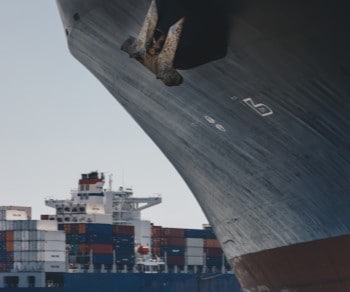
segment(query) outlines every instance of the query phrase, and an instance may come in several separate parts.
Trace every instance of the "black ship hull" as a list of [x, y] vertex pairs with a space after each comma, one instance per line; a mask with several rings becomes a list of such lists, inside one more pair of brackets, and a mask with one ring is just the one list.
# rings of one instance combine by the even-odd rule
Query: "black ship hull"
[[[250, 291], [346, 291], [350, 281], [350, 273], [344, 273], [350, 266], [340, 261], [334, 251], [345, 242], [350, 231], [350, 44], [349, 2], [340, 0], [335, 3], [324, 0], [297, 1], [293, 0], [254, 0], [234, 1], [227, 11], [228, 31], [226, 52], [199, 66], [179, 71], [183, 78], [182, 85], [168, 87], [151, 72], [120, 49], [127, 38], [139, 34], [151, 2], [146, 0], [57, 0], [71, 53], [95, 75], [155, 142], [173, 164], [189, 186], [214, 229], [244, 288]], [[315, 275], [312, 273], [312, 256], [306, 256], [321, 242], [318, 265], [327, 267]], [[343, 258], [350, 258], [348, 249], [339, 248]], [[301, 267], [308, 267], [302, 277], [298, 273]], [[278, 270], [281, 265], [286, 276], [281, 277]]]

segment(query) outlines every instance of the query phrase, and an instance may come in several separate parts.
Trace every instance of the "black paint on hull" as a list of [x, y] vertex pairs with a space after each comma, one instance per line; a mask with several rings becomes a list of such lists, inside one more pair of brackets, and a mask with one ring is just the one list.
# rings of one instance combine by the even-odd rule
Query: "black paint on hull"
[[[130, 59], [119, 48], [128, 36], [138, 34], [151, 1], [142, 0], [57, 0], [68, 35], [68, 42], [71, 53], [98, 78], [148, 134], [175, 166], [194, 194], [220, 240], [227, 257], [232, 258], [270, 249], [343, 235], [350, 233], [350, 38], [349, 2], [321, 0], [250, 0], [234, 1], [230, 13], [229, 40], [226, 57], [189, 70], [181, 71], [185, 83], [175, 88], [167, 88], [139, 63]], [[77, 22], [72, 18], [77, 12], [81, 16]]]

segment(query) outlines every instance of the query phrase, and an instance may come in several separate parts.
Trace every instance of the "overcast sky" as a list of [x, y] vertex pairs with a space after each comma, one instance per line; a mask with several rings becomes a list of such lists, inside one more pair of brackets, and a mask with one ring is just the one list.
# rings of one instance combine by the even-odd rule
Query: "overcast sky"
[[56, 5], [54, 0], [1, 0], [0, 7], [0, 161], [0, 205], [17, 205], [32, 206], [34, 218], [39, 218], [40, 214], [52, 214], [55, 210], [45, 207], [44, 200], [48, 197], [62, 199], [70, 197], [70, 190], [76, 188], [81, 173], [96, 170], [113, 175], [113, 185], [116, 190], [121, 185], [132, 186], [137, 196], [162, 195], [163, 203], [144, 212], [143, 218], [161, 226], [196, 228], [207, 222], [198, 204], [178, 173], [154, 144], [119, 104], [89, 72], [69, 54]]

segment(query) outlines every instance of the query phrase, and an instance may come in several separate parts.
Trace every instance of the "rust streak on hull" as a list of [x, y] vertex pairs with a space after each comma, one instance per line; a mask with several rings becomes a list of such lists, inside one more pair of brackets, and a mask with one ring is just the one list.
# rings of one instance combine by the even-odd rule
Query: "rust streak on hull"
[[238, 257], [232, 259], [231, 263], [242, 285], [246, 291], [296, 291], [301, 292], [346, 291], [350, 291], [350, 271], [348, 267], [350, 260], [350, 235], [346, 235], [327, 239], [298, 244], [267, 250]]

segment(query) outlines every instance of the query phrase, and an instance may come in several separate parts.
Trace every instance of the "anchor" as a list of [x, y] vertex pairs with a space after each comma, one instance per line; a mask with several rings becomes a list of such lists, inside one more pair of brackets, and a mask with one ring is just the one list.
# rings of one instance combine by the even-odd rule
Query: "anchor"
[[125, 41], [121, 47], [122, 50], [128, 53], [131, 58], [134, 58], [156, 75], [157, 79], [161, 79], [166, 86], [176, 86], [181, 84], [183, 79], [174, 67], [174, 61], [176, 52], [183, 29], [184, 25], [185, 17], [183, 17], [170, 27], [167, 34], [157, 28], [158, 16], [158, 10], [155, 0], [152, 0], [151, 4], [140, 32], [137, 38], [131, 36]]

